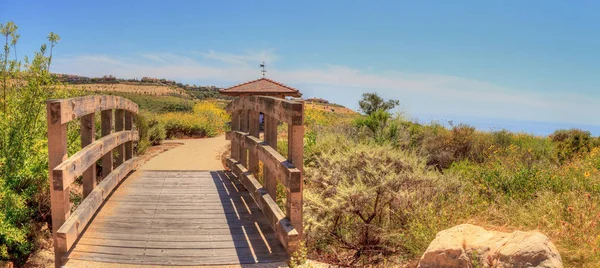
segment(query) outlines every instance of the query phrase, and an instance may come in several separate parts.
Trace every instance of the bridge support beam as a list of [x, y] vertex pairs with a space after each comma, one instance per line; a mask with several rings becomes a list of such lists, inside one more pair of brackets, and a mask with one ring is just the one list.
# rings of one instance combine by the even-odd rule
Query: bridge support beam
[[[125, 130], [133, 130], [134, 113], [133, 115], [133, 113], [129, 111], [125, 111]], [[125, 161], [126, 161], [133, 158], [133, 141], [130, 141], [125, 143]]]
[[[231, 116], [231, 130], [234, 131], [238, 131], [239, 129], [240, 113], [238, 112], [233, 112]], [[232, 140], [231, 145], [231, 158], [236, 159], [234, 160], [239, 160], [239, 150], [240, 152], [239, 145], [239, 141], [236, 140]]]
[[[113, 126], [113, 110], [105, 110], [101, 112], [101, 124], [102, 126], [101, 133], [103, 137], [111, 134]], [[112, 172], [113, 168], [113, 154], [114, 153], [110, 152], [105, 154], [102, 158], [102, 177], [105, 178]]]
[[[264, 141], [270, 146], [277, 151], [277, 134], [278, 120], [274, 117], [264, 115], [265, 122]], [[264, 185], [267, 192], [271, 197], [275, 201], [277, 201], [277, 178], [273, 175], [274, 173], [265, 166], [263, 166]]]
[[[125, 129], [125, 110], [120, 109], [116, 109], [115, 112], [115, 132], [117, 132], [121, 131]], [[125, 145], [120, 145], [114, 150], [116, 151], [116, 155], [114, 161], [116, 166], [120, 166], [124, 161], [125, 155]]]
[[[58, 182], [54, 180], [53, 169], [67, 159], [67, 124], [62, 124], [61, 111], [61, 105], [51, 100], [47, 104], [48, 139], [49, 173], [49, 178], [51, 202], [51, 212], [54, 243], [56, 245], [60, 244], [58, 240], [57, 231], [70, 215], [70, 187], [63, 190], [56, 190], [55, 186]], [[60, 260], [66, 255], [68, 249], [59, 247], [55, 247], [55, 261], [55, 267], [62, 267]]]
[[[247, 110], [241, 110], [239, 120], [240, 118], [239, 129], [240, 131], [244, 132], [248, 132], [249, 120], [249, 111]], [[239, 158], [237, 159], [242, 165], [247, 166], [248, 166], [248, 156], [247, 151], [244, 140], [240, 140], [239, 151]]]
[[303, 231], [303, 209], [302, 211], [303, 203], [303, 149], [304, 125], [288, 125], [288, 158], [296, 168], [300, 170], [302, 175], [297, 178], [300, 181], [290, 182], [293, 184], [299, 185], [299, 188], [294, 191], [288, 188], [286, 204], [286, 216], [289, 218], [290, 222], [298, 232], [301, 238]]
[[[251, 110], [249, 112], [249, 122], [248, 131], [250, 135], [258, 138], [260, 135], [260, 112]], [[258, 155], [256, 150], [249, 150], [249, 158], [248, 169], [252, 174], [257, 175], [259, 171], [259, 164]]]

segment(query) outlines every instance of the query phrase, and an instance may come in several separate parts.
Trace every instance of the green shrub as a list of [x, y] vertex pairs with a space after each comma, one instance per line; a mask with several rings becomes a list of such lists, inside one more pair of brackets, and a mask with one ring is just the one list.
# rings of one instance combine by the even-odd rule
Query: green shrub
[[550, 135], [550, 138], [555, 145], [556, 155], [560, 161], [565, 161], [570, 160], [579, 155], [590, 151], [594, 147], [594, 143], [590, 132], [577, 129], [563, 130], [557, 130]]
[[166, 132], [164, 126], [158, 119], [157, 115], [145, 111], [141, 111], [135, 118], [135, 125], [139, 133], [140, 138], [138, 143], [137, 152], [139, 154], [143, 153], [149, 146], [156, 145], [160, 144], [166, 137]]
[[484, 157], [484, 151], [491, 143], [489, 138], [484, 134], [476, 131], [475, 128], [464, 124], [460, 124], [448, 129], [440, 124], [434, 123], [430, 125], [422, 127], [419, 134], [423, 137], [419, 138], [420, 143], [416, 149], [424, 156], [428, 158], [428, 165], [435, 167], [440, 170], [448, 169], [452, 164], [466, 159], [477, 162], [482, 162]]
[[354, 142], [339, 135], [326, 135], [319, 140], [313, 153], [306, 158], [305, 165], [305, 189], [306, 237], [308, 245], [312, 250], [326, 255], [332, 253], [331, 248], [351, 253], [338, 261], [349, 266], [379, 262], [386, 256], [403, 252], [409, 254], [420, 254], [435, 234], [436, 228], [424, 230], [419, 226], [428, 225], [447, 224], [443, 221], [434, 224], [428, 215], [431, 210], [435, 211], [446, 202], [440, 202], [440, 198], [450, 199], [457, 191], [455, 180], [441, 177], [439, 173], [428, 169], [424, 160], [412, 153], [395, 149], [390, 145], [376, 146]]
[[149, 140], [151, 145], [157, 145], [161, 144], [164, 139], [166, 139], [166, 131], [164, 125], [161, 123], [157, 122], [156, 124], [152, 125], [149, 129]]

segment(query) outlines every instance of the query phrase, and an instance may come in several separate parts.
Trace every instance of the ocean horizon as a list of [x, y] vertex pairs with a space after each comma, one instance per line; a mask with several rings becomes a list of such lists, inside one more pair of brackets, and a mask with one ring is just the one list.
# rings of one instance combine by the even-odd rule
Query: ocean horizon
[[600, 136], [600, 126], [594, 125], [570, 123], [537, 121], [512, 119], [489, 118], [470, 116], [454, 116], [432, 115], [418, 115], [411, 118], [416, 122], [423, 123], [437, 122], [446, 126], [450, 126], [450, 121], [454, 126], [463, 123], [475, 127], [477, 130], [490, 132], [502, 130], [504, 129], [513, 132], [521, 132], [541, 136], [546, 136], [551, 134], [555, 131], [561, 129], [578, 129], [588, 131], [594, 136]]

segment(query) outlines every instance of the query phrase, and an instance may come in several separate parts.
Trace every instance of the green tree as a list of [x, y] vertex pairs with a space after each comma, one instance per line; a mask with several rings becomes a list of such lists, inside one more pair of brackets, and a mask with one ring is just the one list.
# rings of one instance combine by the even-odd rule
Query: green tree
[[360, 109], [364, 114], [369, 115], [373, 113], [378, 110], [382, 110], [388, 112], [394, 108], [399, 105], [399, 101], [391, 99], [386, 101], [382, 98], [376, 93], [364, 93], [361, 100], [359, 101], [359, 105]]

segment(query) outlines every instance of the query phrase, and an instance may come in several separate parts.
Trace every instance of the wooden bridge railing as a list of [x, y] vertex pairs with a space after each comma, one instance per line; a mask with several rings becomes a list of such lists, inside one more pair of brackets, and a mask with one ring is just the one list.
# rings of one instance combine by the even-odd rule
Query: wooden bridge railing
[[[137, 141], [139, 137], [137, 131], [133, 130], [133, 117], [138, 111], [138, 106], [133, 102], [124, 98], [115, 96], [88, 96], [68, 99], [47, 100], [47, 107], [49, 171], [52, 222], [55, 252], [55, 265], [60, 268], [66, 255], [103, 201], [112, 190], [131, 170], [135, 169], [136, 160], [133, 156], [133, 141]], [[81, 136], [82, 150], [67, 159], [67, 126], [69, 122], [81, 117]], [[70, 214], [70, 186], [79, 176], [83, 176], [83, 200], [74, 212]], [[95, 112], [101, 112], [101, 130], [102, 138], [95, 140]], [[102, 158], [102, 181], [96, 186], [96, 162]], [[113, 160], [113, 150], [118, 153]]]
[[[259, 206], [276, 233], [278, 238], [289, 253], [294, 252], [297, 248], [301, 239], [303, 227], [302, 223], [303, 185], [302, 177], [303, 151], [303, 140], [304, 132], [303, 121], [304, 103], [271, 97], [250, 96], [237, 99], [229, 104], [226, 109], [232, 116], [231, 131], [227, 135], [227, 139], [231, 141], [231, 158], [227, 160], [227, 165], [240, 180]], [[284, 157], [277, 152], [277, 128], [280, 121], [288, 124], [288, 156]], [[285, 187], [287, 196], [284, 214], [276, 203], [278, 181]], [[260, 128], [259, 121], [260, 113], [264, 114], [264, 141], [259, 140]], [[263, 170], [264, 188], [253, 174], [258, 174], [260, 160], [263, 164]]]

